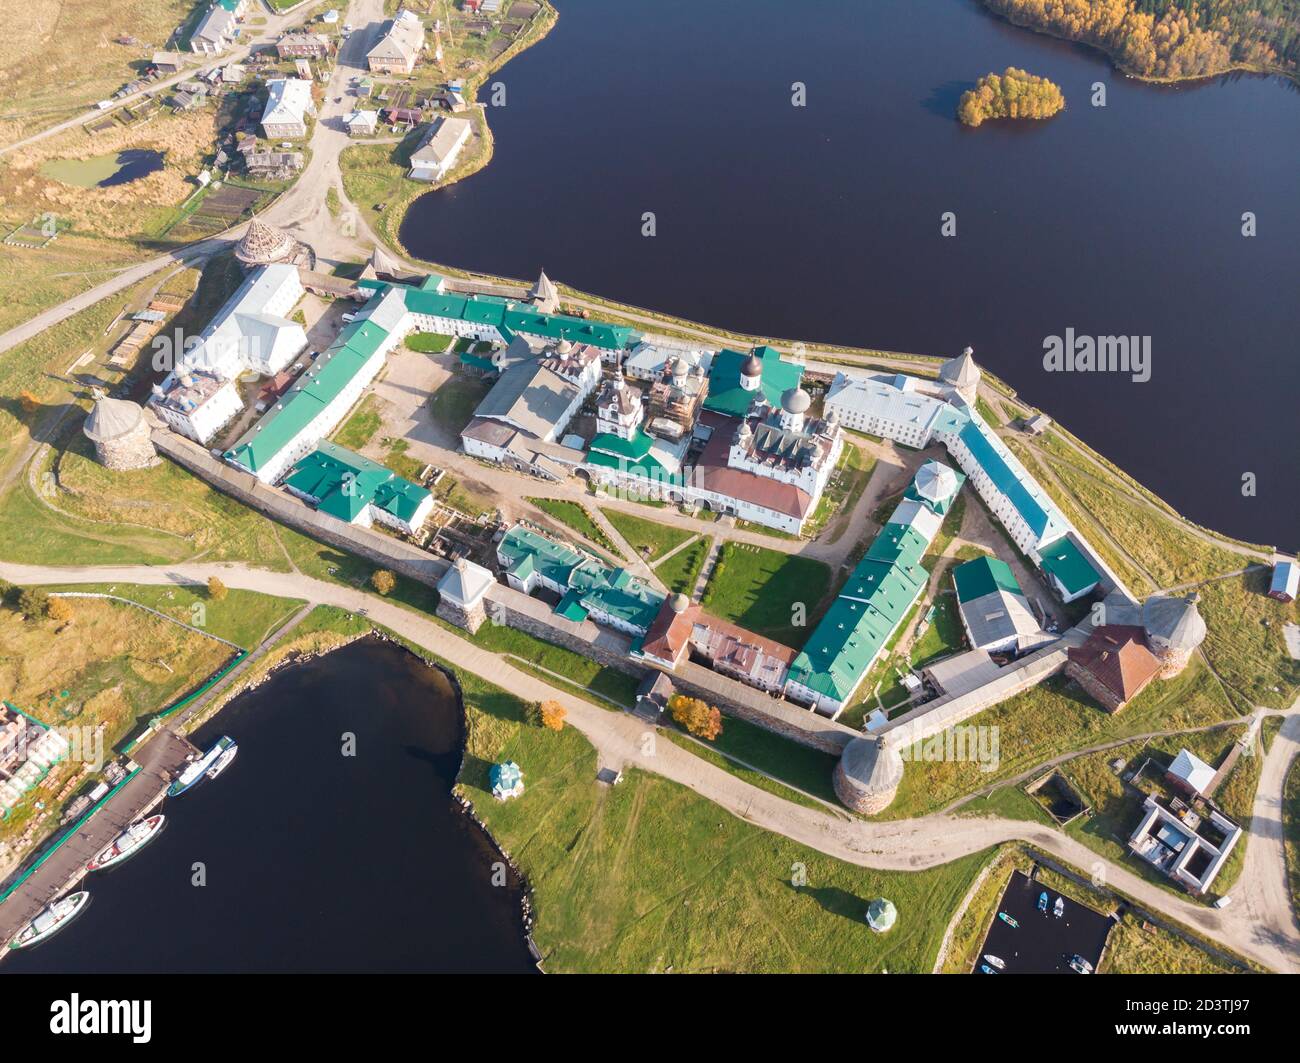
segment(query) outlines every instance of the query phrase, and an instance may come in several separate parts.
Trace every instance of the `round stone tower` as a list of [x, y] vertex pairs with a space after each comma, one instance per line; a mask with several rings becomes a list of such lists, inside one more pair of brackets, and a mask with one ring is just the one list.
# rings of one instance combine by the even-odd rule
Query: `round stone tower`
[[1153, 596], [1144, 603], [1142, 613], [1143, 626], [1146, 632], [1149, 647], [1161, 665], [1160, 677], [1167, 678], [1176, 675], [1185, 668], [1192, 654], [1205, 638], [1207, 629], [1197, 607], [1199, 596], [1193, 593], [1185, 597]]
[[141, 407], [134, 402], [109, 398], [101, 389], [95, 389], [95, 403], [83, 426], [83, 432], [95, 445], [97, 461], [115, 472], [149, 467], [157, 462], [157, 455], [151, 437], [151, 430]]
[[875, 814], [885, 809], [892, 801], [903, 775], [903, 763], [898, 752], [878, 739], [861, 736], [850, 741], [844, 749], [833, 773], [833, 786], [837, 796], [850, 809], [866, 814]]

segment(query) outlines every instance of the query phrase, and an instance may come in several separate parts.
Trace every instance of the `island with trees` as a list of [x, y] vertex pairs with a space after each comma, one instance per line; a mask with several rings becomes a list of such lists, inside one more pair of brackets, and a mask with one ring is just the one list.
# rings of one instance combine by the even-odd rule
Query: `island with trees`
[[977, 127], [986, 120], [1001, 118], [1024, 119], [1042, 119], [1050, 117], [1064, 108], [1065, 100], [1060, 87], [1046, 78], [1033, 75], [1021, 69], [1009, 67], [1001, 74], [991, 73], [981, 77], [974, 88], [963, 93], [957, 108], [957, 117], [966, 126]]

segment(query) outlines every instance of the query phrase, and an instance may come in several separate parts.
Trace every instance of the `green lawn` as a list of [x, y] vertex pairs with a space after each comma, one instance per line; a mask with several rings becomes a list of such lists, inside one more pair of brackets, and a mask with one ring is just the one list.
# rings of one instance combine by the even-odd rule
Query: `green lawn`
[[621, 556], [620, 552], [606, 534], [592, 519], [585, 507], [578, 503], [566, 500], [532, 497], [525, 499], [567, 527], [577, 532], [588, 540], [610, 551], [616, 558]]
[[1286, 779], [1282, 812], [1288, 880], [1293, 910], [1300, 911], [1300, 758], [1297, 758], [1292, 764]]
[[914, 667], [920, 667], [935, 659], [947, 656], [962, 649], [964, 644], [964, 633], [959, 616], [955, 594], [944, 594], [937, 595], [933, 603], [934, 611], [933, 619], [922, 635], [912, 646], [911, 660]]
[[473, 417], [474, 411], [490, 389], [491, 385], [487, 380], [465, 376], [456, 376], [443, 383], [435, 392], [430, 400], [431, 416], [448, 434], [458, 436]]
[[445, 335], [429, 333], [413, 333], [406, 338], [405, 343], [409, 349], [422, 353], [440, 353], [448, 349], [453, 338], [449, 335]]
[[[796, 649], [802, 647], [816, 622], [813, 612], [827, 591], [831, 576], [830, 569], [821, 562], [743, 543], [729, 542], [723, 545], [703, 597], [703, 604], [711, 613]], [[805, 624], [797, 626], [796, 604], [802, 604]]]
[[382, 423], [382, 418], [378, 408], [379, 401], [375, 394], [369, 393], [334, 435], [333, 441], [340, 446], [359, 452], [373, 437]]
[[541, 669], [570, 678], [578, 690], [588, 689], [625, 707], [634, 705], [638, 681], [629, 674], [600, 664], [575, 652], [542, 640], [512, 627], [486, 622], [472, 638], [478, 646], [493, 652], [514, 655], [524, 663], [514, 662], [517, 666], [525, 666], [529, 662]]
[[671, 593], [684, 593], [691, 597], [711, 545], [711, 539], [701, 536], [696, 542], [686, 547], [656, 567], [655, 573]]
[[[875, 464], [875, 458], [852, 443], [846, 442], [836, 470], [827, 485], [812, 516], [804, 528], [803, 538], [814, 539], [837, 514], [852, 512], [869, 480]], [[829, 541], [837, 541], [848, 529], [847, 521]]]
[[640, 557], [653, 562], [694, 536], [695, 532], [680, 529], [613, 509], [601, 507], [601, 512], [636, 551]]

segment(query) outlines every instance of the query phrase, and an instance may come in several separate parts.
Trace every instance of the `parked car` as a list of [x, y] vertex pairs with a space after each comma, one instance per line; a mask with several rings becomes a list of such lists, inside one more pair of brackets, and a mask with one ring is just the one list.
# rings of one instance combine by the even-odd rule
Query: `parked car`
[[342, 321], [345, 323], [351, 323], [355, 321], [357, 315], [354, 313], [344, 313], [342, 316]]

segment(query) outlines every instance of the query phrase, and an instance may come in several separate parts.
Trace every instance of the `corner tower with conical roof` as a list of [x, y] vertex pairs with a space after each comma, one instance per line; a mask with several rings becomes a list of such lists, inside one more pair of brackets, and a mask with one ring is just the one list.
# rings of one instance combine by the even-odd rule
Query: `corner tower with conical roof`
[[110, 398], [100, 389], [95, 388], [95, 404], [83, 425], [83, 432], [95, 446], [97, 460], [107, 468], [117, 471], [123, 471], [149, 467], [158, 461], [152, 440], [150, 427], [141, 407], [134, 402]]
[[960, 355], [943, 363], [939, 373], [939, 381], [961, 397], [969, 406], [974, 404], [978, 387], [981, 377], [981, 372], [974, 360], [972, 348], [966, 347]]

